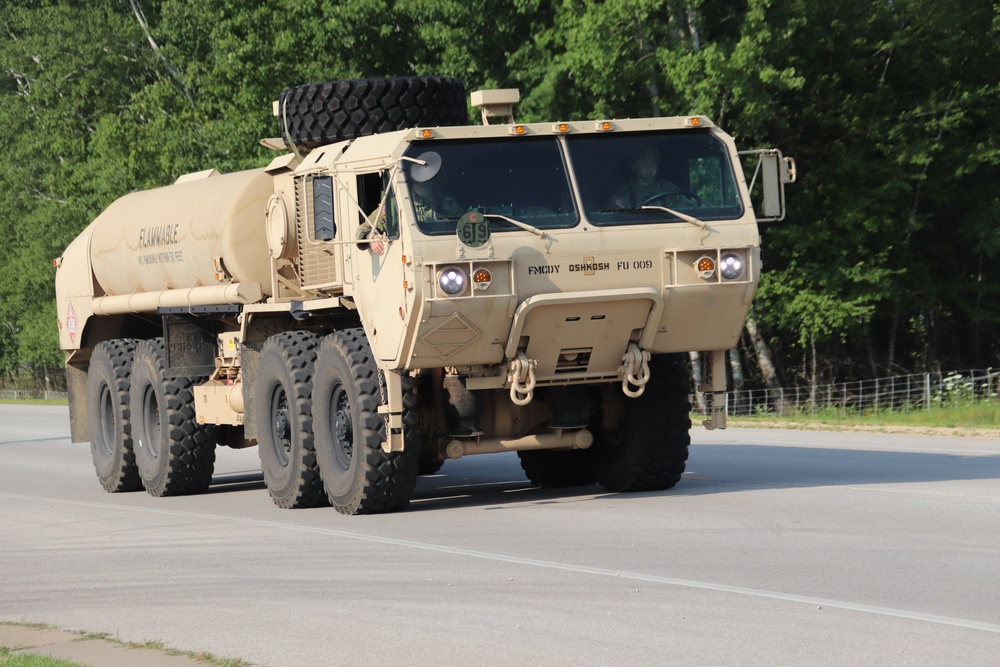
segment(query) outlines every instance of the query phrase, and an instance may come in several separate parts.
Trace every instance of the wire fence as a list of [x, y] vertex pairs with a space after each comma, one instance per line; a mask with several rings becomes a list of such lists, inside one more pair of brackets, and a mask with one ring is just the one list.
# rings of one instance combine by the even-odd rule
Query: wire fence
[[25, 400], [36, 400], [40, 399], [47, 400], [67, 400], [68, 396], [67, 392], [54, 391], [11, 389], [9, 390], [0, 390], [0, 400], [10, 401]]
[[[990, 368], [976, 370], [915, 374], [815, 386], [729, 391], [726, 395], [726, 412], [728, 416], [785, 415], [834, 411], [846, 414], [927, 410], [934, 406], [951, 405], [965, 402], [1000, 401], [1000, 370]], [[67, 400], [67, 392], [17, 389], [0, 390], [0, 400], [10, 401], [39, 399], [50, 400]], [[693, 394], [690, 403], [697, 408], [701, 404]]]
[[[962, 403], [1000, 400], [1000, 370], [989, 368], [977, 370], [914, 374], [816, 386], [732, 391], [726, 393], [726, 412], [728, 416], [787, 415], [834, 411], [845, 414], [857, 414], [927, 410], [934, 406], [951, 405]], [[692, 395], [692, 406], [701, 405]]]

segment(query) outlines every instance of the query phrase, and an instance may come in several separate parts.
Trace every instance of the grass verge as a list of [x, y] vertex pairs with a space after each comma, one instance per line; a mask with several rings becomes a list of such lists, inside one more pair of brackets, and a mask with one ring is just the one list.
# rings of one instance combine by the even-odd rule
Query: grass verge
[[87, 667], [82, 664], [49, 657], [31, 654], [23, 654], [11, 655], [11, 649], [0, 646], [0, 667]]
[[[126, 642], [118, 640], [108, 633], [85, 633], [66, 631], [69, 638], [80, 641], [93, 640], [104, 641], [135, 650], [156, 650], [170, 655], [187, 657], [212, 667], [250, 667], [250, 664], [240, 659], [219, 658], [210, 653], [185, 651], [170, 648], [157, 641], [133, 642]], [[33, 654], [21, 654], [13, 655], [12, 651], [21, 650], [17, 647], [0, 646], [0, 667], [87, 667], [85, 665]], [[56, 630], [59, 628], [42, 624], [18, 623], [3, 620], [0, 625], [13, 626], [41, 630]]]
[[[820, 425], [830, 428], [841, 428], [845, 430], [860, 428], [878, 429], [896, 427], [903, 429], [947, 429], [951, 431], [969, 430], [971, 435], [978, 435], [978, 431], [990, 432], [1000, 430], [1000, 403], [984, 401], [973, 403], [960, 403], [941, 406], [933, 406], [928, 410], [916, 410], [904, 412], [875, 411], [858, 414], [842, 412], [835, 409], [822, 409], [815, 412], [793, 411], [781, 415], [765, 414], [751, 416], [729, 417], [729, 424], [734, 426], [803, 428]], [[695, 414], [691, 419], [699, 424], [704, 417]]]

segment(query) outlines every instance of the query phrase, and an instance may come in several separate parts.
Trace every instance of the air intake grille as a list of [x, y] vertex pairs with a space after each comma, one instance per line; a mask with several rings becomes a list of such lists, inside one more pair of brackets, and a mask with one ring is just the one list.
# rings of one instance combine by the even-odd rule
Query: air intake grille
[[314, 176], [300, 176], [295, 178], [295, 194], [296, 208], [295, 215], [297, 234], [299, 271], [302, 288], [317, 291], [336, 291], [342, 286], [337, 271], [341, 251], [338, 245], [315, 240], [314, 200], [313, 183]]

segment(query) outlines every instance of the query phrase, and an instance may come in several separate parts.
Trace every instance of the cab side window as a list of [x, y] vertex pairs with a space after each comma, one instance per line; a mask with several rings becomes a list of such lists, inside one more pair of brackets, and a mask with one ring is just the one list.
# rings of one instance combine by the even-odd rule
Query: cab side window
[[397, 201], [389, 183], [388, 172], [377, 172], [359, 175], [357, 179], [359, 202], [361, 208], [359, 212], [360, 220], [362, 224], [366, 221], [385, 198], [384, 225], [384, 230], [379, 230], [389, 238], [396, 240], [399, 236], [399, 218]]

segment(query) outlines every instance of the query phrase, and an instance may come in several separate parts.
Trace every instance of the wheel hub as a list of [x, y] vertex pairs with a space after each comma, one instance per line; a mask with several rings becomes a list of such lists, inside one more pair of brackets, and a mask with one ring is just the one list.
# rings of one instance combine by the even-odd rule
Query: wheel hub
[[274, 433], [280, 440], [288, 440], [290, 433], [290, 422], [287, 409], [279, 409], [274, 416]]
[[336, 412], [334, 424], [334, 435], [343, 453], [348, 457], [353, 457], [353, 445], [352, 430], [349, 415], [345, 409], [340, 409]]

